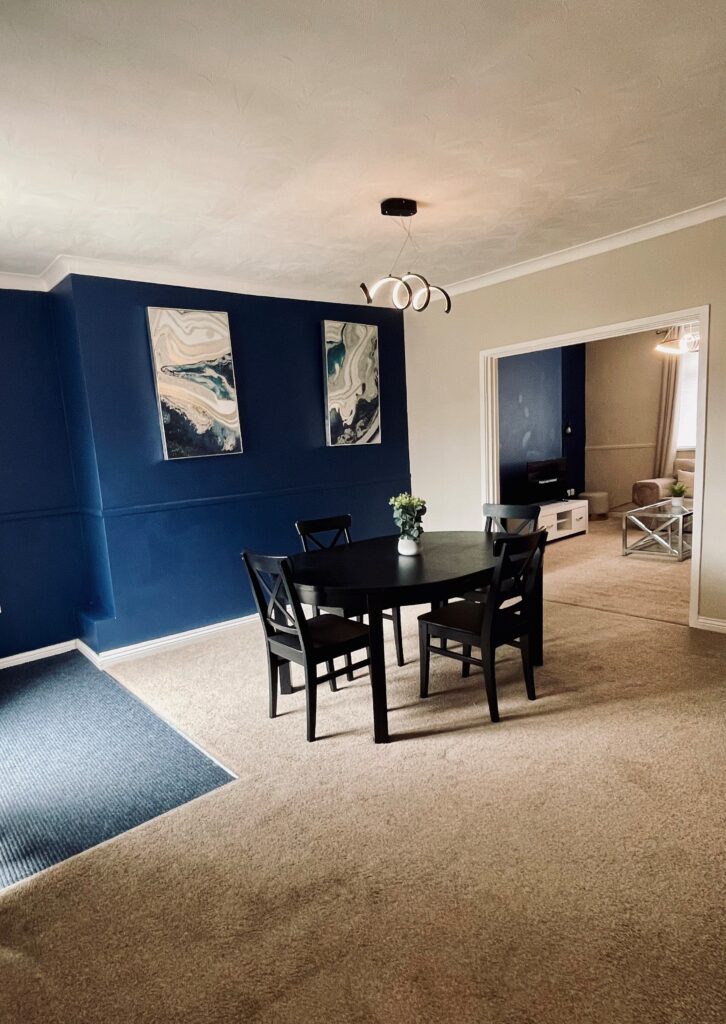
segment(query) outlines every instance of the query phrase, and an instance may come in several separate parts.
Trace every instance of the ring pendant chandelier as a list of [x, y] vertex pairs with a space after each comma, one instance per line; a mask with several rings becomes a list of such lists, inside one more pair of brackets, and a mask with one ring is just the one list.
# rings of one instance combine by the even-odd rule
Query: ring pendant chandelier
[[[427, 308], [434, 293], [441, 295], [445, 303], [444, 312], [448, 314], [451, 309], [451, 297], [442, 287], [431, 284], [422, 274], [409, 271], [399, 276], [394, 275], [394, 271], [408, 243], [414, 244], [410, 228], [405, 226], [406, 236], [389, 274], [382, 277], [369, 287], [363, 282], [360, 286], [368, 304], [372, 304], [379, 292], [388, 290], [391, 303], [398, 310], [411, 309], [419, 313]], [[381, 203], [381, 213], [385, 216], [409, 218], [417, 214], [417, 204], [415, 200], [404, 198], [388, 198]]]

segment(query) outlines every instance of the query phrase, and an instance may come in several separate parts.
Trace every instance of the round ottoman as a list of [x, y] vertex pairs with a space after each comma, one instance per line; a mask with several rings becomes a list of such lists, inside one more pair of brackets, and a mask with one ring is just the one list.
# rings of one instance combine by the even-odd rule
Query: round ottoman
[[607, 519], [609, 510], [609, 493], [601, 491], [594, 491], [590, 492], [582, 492], [578, 497], [588, 502], [589, 519]]

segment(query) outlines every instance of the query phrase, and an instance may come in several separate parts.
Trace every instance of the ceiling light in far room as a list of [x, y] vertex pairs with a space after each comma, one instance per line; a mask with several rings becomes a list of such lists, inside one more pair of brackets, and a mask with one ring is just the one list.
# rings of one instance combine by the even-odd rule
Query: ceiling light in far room
[[695, 353], [699, 352], [700, 336], [698, 324], [688, 324], [681, 327], [671, 327], [665, 334], [664, 340], [656, 345], [656, 351], [671, 355], [682, 355], [688, 353]]
[[410, 308], [418, 312], [424, 311], [428, 306], [434, 293], [441, 295], [445, 303], [444, 312], [449, 313], [451, 309], [451, 298], [441, 286], [431, 285], [423, 275], [410, 271], [397, 277], [394, 272], [406, 246], [410, 243], [416, 247], [409, 225], [404, 225], [403, 218], [409, 218], [417, 214], [417, 204], [415, 200], [404, 198], [388, 198], [381, 203], [381, 215], [401, 218], [401, 226], [406, 235], [389, 274], [382, 277], [369, 287], [363, 282], [360, 286], [368, 304], [372, 304], [378, 293], [383, 290], [388, 292], [391, 304], [397, 309], [402, 311]]

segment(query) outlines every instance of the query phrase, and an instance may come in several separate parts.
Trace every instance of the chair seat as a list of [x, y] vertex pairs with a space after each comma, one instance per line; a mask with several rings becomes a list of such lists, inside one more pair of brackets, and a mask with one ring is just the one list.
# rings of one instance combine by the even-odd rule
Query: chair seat
[[473, 601], [463, 600], [465, 601], [456, 601], [437, 609], [424, 613], [418, 617], [418, 621], [435, 626], [439, 626], [474, 634], [479, 634], [481, 630], [481, 624], [484, 612], [484, 604]]
[[[417, 621], [427, 623], [431, 635], [446, 635], [456, 639], [453, 634], [465, 634], [473, 645], [478, 646], [481, 636], [482, 621], [486, 605], [480, 601], [463, 600], [454, 602], [419, 616]], [[496, 643], [503, 643], [510, 639], [515, 639], [522, 635], [529, 623], [520, 615], [521, 603], [517, 601], [509, 606], [505, 606], [500, 609], [495, 631]]]
[[[322, 614], [306, 620], [312, 643], [313, 649], [324, 650], [326, 660], [357, 650], [368, 645], [369, 639], [369, 630], [367, 625], [351, 621], [336, 614]], [[300, 653], [300, 645], [297, 636], [284, 633], [277, 633], [270, 639], [272, 643]]]

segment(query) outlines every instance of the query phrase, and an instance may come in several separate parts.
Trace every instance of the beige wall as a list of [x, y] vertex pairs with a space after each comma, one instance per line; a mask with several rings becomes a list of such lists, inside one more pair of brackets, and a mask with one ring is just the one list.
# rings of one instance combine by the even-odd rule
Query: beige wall
[[702, 570], [699, 614], [726, 621], [726, 541], [723, 529], [723, 510], [726, 506], [726, 474], [723, 469], [726, 428], [726, 218], [721, 219], [590, 258], [453, 297], [453, 311], [447, 316], [438, 302], [424, 313], [406, 313], [407, 382], [413, 491], [428, 498], [427, 528], [480, 529], [481, 476], [479, 354], [482, 350], [708, 304], [711, 308]]
[[654, 347], [663, 339], [654, 332], [644, 332], [590, 343], [586, 346], [586, 489], [609, 492], [611, 509], [630, 501], [634, 481], [652, 477], [660, 396], [662, 360], [672, 357], [656, 352]]

